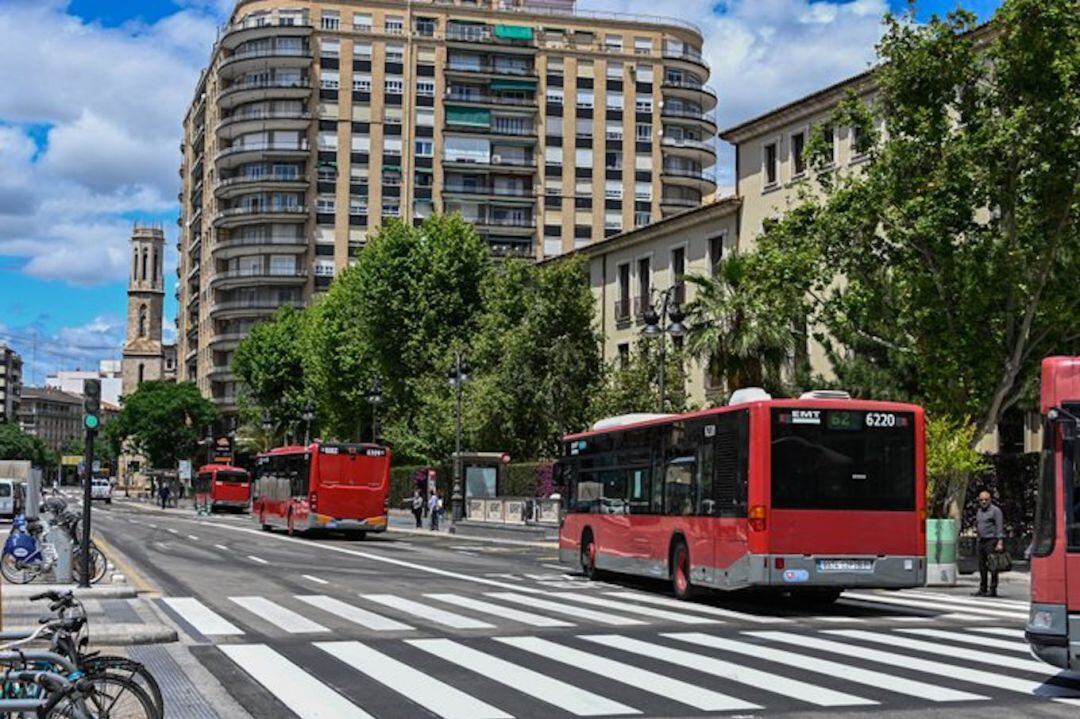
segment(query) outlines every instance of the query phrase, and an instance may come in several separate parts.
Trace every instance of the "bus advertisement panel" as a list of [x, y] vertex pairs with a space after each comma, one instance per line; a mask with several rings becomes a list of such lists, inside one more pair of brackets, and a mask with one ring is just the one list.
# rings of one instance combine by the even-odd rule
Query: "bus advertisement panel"
[[331, 444], [316, 442], [308, 446], [290, 446], [275, 449], [257, 456], [252, 511], [262, 529], [283, 528], [292, 534], [318, 529], [350, 532], [362, 536], [368, 532], [383, 532], [387, 529], [391, 454], [388, 447], [374, 444]]
[[925, 583], [925, 502], [924, 415], [921, 407], [905, 404], [814, 397], [795, 400], [764, 399], [683, 415], [658, 415], [644, 421], [606, 420], [603, 429], [566, 436], [559, 464], [561, 483], [567, 486], [567, 506], [560, 532], [560, 560], [580, 567], [590, 576], [601, 570], [670, 579], [678, 596], [685, 597], [697, 586], [728, 590], [765, 586], [829, 602], [847, 587], [911, 588]]
[[251, 490], [250, 475], [246, 470], [228, 465], [210, 464], [200, 467], [193, 482], [194, 498], [196, 510], [212, 513], [223, 508], [238, 511], [247, 511], [250, 502]]
[[1043, 445], [1033, 541], [1031, 547], [1031, 597], [1030, 614], [1025, 634], [1034, 654], [1054, 666], [1080, 671], [1080, 357], [1051, 357], [1042, 360], [1041, 409], [1043, 417]]

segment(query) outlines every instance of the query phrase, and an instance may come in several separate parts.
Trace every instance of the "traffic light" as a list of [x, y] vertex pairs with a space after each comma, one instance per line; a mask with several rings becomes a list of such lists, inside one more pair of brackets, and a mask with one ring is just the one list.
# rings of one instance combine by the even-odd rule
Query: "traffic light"
[[87, 430], [94, 431], [98, 429], [100, 425], [101, 397], [101, 383], [99, 379], [88, 379], [84, 381], [84, 425]]

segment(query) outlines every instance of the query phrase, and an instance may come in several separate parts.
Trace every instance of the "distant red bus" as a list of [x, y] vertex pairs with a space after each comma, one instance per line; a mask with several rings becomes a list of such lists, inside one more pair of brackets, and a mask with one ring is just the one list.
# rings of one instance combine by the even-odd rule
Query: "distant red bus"
[[591, 431], [565, 437], [559, 468], [562, 483], [568, 487], [566, 512], [560, 530], [560, 559], [593, 576], [600, 570], [671, 579], [677, 596], [684, 599], [699, 586], [724, 590], [767, 587], [819, 602], [833, 601], [845, 587], [912, 588], [925, 584], [925, 505], [924, 412], [915, 405], [847, 399], [845, 393], [808, 393], [799, 399], [775, 400], [759, 391], [738, 404], [684, 415], [634, 415], [606, 420]]
[[251, 482], [249, 473], [243, 469], [227, 465], [209, 464], [199, 468], [193, 485], [196, 509], [212, 513], [223, 508], [244, 512], [249, 506], [251, 494]]
[[1031, 605], [1026, 637], [1035, 655], [1054, 666], [1080, 671], [1080, 357], [1058, 357], [1044, 358], [1042, 365], [1041, 408], [1043, 416], [1043, 448], [1033, 541], [1031, 547]]
[[283, 528], [292, 534], [321, 529], [349, 532], [362, 536], [368, 532], [383, 532], [387, 529], [391, 453], [388, 447], [372, 444], [331, 444], [316, 442], [308, 446], [286, 446], [258, 455], [256, 462], [252, 512], [262, 529]]

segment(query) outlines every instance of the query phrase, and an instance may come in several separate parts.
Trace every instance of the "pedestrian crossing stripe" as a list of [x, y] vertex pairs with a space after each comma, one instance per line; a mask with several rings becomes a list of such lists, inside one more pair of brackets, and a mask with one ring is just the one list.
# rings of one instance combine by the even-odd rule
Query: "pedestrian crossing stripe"
[[163, 602], [200, 634], [207, 636], [243, 635], [243, 631], [220, 615], [207, 607], [197, 599], [190, 597], [163, 597]]
[[929, 628], [921, 628], [917, 629], [902, 629], [904, 633], [941, 639], [980, 646], [984, 648], [992, 648], [1023, 653], [1028, 656], [1030, 652], [1029, 645], [1025, 642], [997, 638]]
[[855, 630], [827, 630], [826, 634], [838, 635], [853, 639], [919, 651], [924, 653], [940, 655], [955, 659], [962, 659], [1022, 671], [1055, 675], [1059, 671], [1047, 664], [1030, 659], [1011, 656], [1005, 656], [994, 653], [905, 637], [890, 633]]
[[434, 593], [425, 595], [427, 598], [487, 614], [497, 616], [531, 626], [544, 627], [567, 627], [574, 626], [573, 623], [488, 602], [471, 597], [454, 594], [442, 594]]
[[329, 629], [297, 613], [260, 596], [230, 596], [228, 599], [264, 620], [285, 631], [292, 634], [309, 633], [329, 633]]
[[577, 602], [637, 615], [642, 615], [652, 618], [676, 623], [699, 624], [711, 624], [720, 623], [720, 620], [702, 617], [686, 612], [675, 612], [648, 606], [591, 595], [586, 595], [566, 593], [549, 594], [552, 599], [560, 599], [573, 602]]
[[666, 597], [627, 591], [605, 592], [606, 596], [629, 599], [661, 606], [677, 608], [729, 619], [737, 619], [757, 623], [775, 624], [790, 623], [789, 619], [771, 616], [762, 616], [716, 607], [709, 605], [679, 600]]
[[352, 605], [332, 597], [321, 595], [296, 595], [297, 599], [320, 610], [339, 617], [353, 623], [375, 631], [406, 631], [414, 629], [408, 625]]
[[487, 593], [487, 596], [509, 602], [516, 603], [555, 613], [597, 622], [602, 624], [628, 626], [644, 624], [646, 622], [639, 620], [564, 604], [555, 601], [539, 598], [533, 595], [522, 595], [509, 592]]
[[[935, 601], [874, 594], [855, 593], [850, 591], [843, 594], [844, 598], [916, 608], [927, 608], [941, 611], [941, 605]], [[1027, 611], [997, 609], [965, 606], [963, 612], [971, 614], [1005, 618], [1027, 619], [1028, 615]]]

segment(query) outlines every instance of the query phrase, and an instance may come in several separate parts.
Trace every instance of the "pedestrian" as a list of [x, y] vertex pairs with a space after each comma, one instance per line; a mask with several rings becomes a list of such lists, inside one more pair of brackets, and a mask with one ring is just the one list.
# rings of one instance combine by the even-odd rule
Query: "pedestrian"
[[980, 588], [972, 595], [997, 597], [998, 571], [989, 567], [992, 553], [1004, 551], [1004, 536], [1003, 515], [999, 507], [992, 503], [989, 491], [983, 489], [978, 496], [978, 508], [975, 519], [976, 535], [976, 553], [980, 578]]
[[422, 519], [424, 500], [421, 492], [419, 488], [415, 488], [411, 503], [412, 512], [415, 518], [415, 524], [416, 528], [422, 528]]
[[430, 529], [436, 532], [439, 528], [439, 518], [442, 508], [442, 501], [437, 492], [433, 490], [428, 501], [428, 506], [431, 519], [430, 522]]
[[159, 496], [161, 509], [166, 509], [170, 496], [170, 488], [167, 482], [161, 481], [159, 488]]

